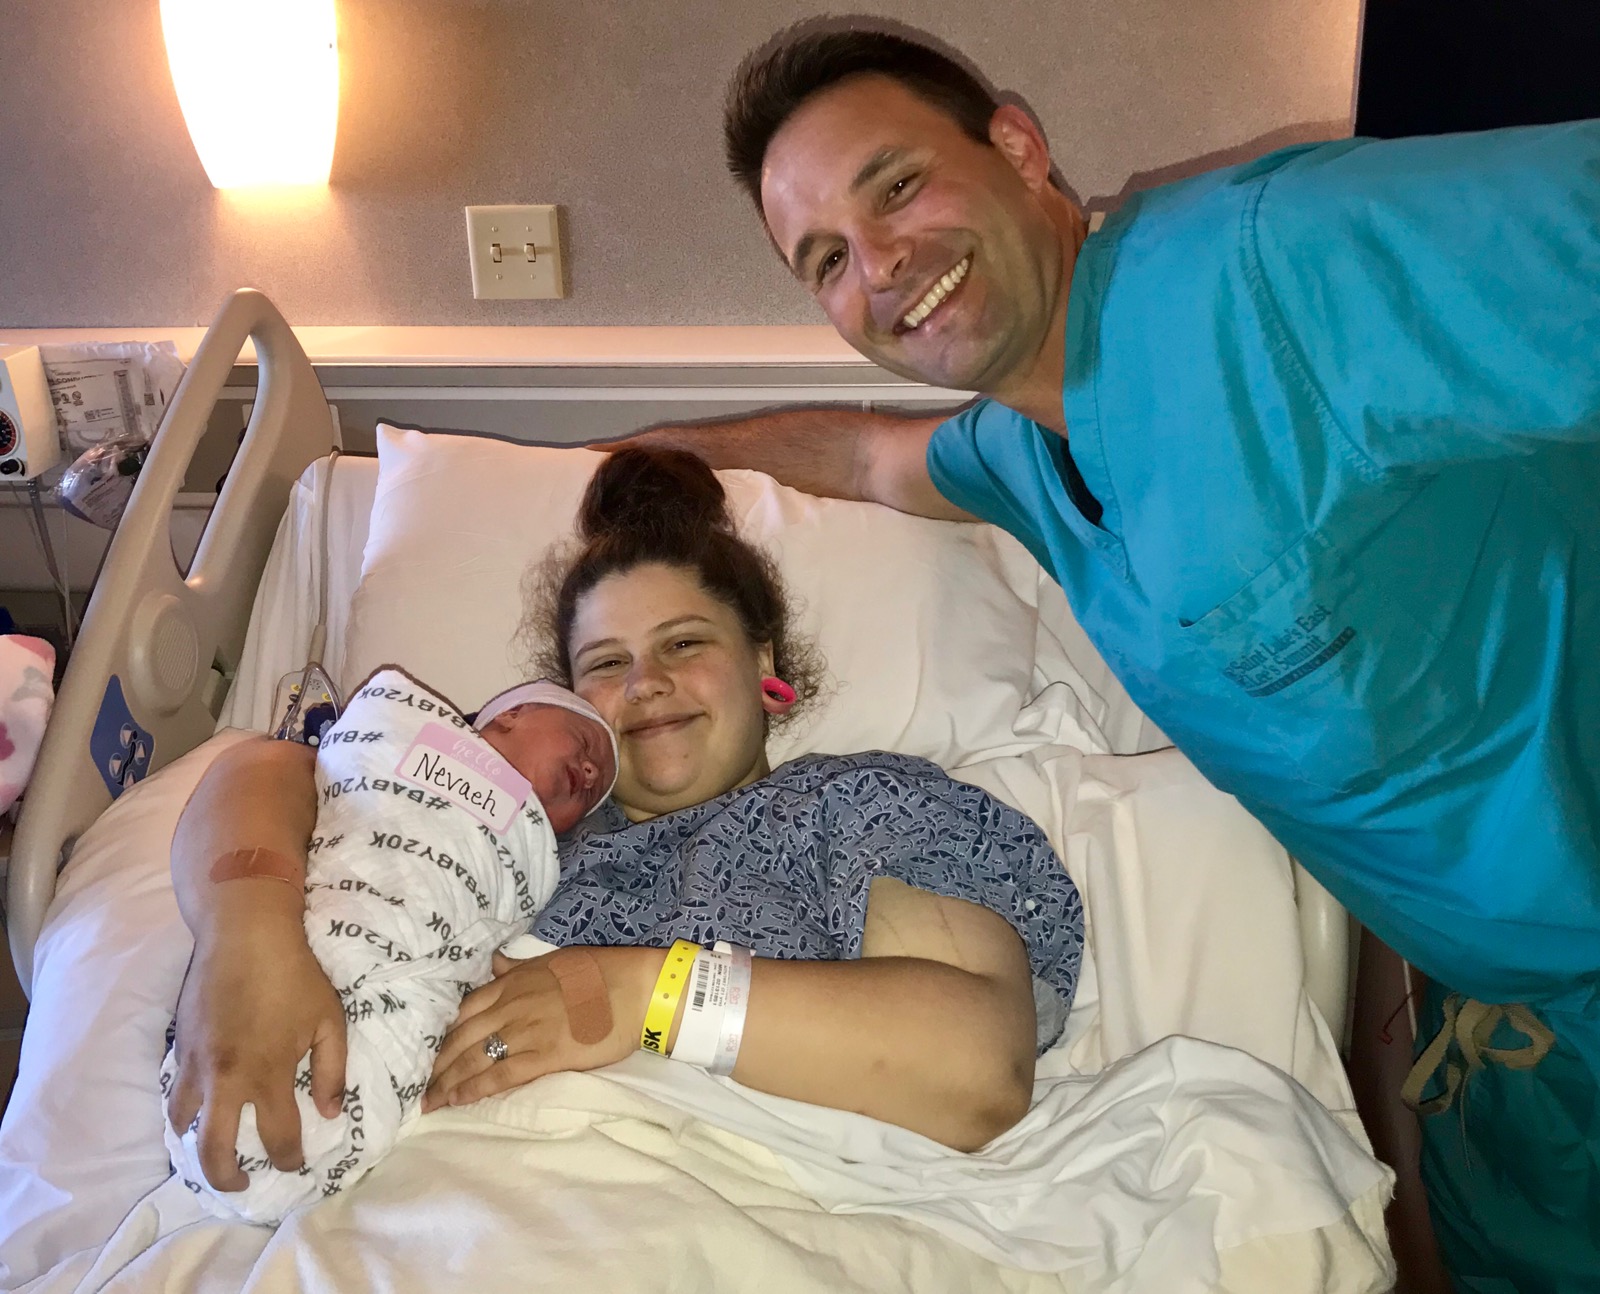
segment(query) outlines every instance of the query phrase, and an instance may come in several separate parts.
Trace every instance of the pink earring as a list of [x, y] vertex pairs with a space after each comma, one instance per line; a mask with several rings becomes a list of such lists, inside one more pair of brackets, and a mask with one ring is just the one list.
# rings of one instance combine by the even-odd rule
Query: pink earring
[[785, 713], [796, 703], [797, 694], [790, 684], [774, 676], [766, 676], [761, 681], [761, 688], [764, 698], [764, 706], [771, 714], [780, 715]]

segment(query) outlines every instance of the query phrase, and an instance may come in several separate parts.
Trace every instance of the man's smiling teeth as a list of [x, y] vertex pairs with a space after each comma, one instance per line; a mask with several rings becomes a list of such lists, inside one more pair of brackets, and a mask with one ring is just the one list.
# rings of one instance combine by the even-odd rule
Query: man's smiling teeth
[[916, 328], [942, 301], [964, 277], [970, 265], [970, 257], [966, 257], [936, 282], [924, 298], [902, 318], [902, 326], [908, 330]]

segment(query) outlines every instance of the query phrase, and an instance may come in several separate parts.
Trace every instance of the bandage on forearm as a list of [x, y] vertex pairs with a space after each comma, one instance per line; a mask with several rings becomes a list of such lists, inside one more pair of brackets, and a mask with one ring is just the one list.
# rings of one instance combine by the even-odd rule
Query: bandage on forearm
[[242, 879], [259, 878], [274, 879], [304, 890], [304, 867], [292, 858], [272, 850], [261, 848], [235, 850], [220, 856], [213, 862], [209, 875], [213, 883]]
[[605, 1040], [613, 1029], [613, 1019], [608, 989], [598, 962], [591, 952], [581, 947], [560, 949], [550, 956], [548, 965], [561, 993], [571, 1035], [578, 1044], [593, 1045]]

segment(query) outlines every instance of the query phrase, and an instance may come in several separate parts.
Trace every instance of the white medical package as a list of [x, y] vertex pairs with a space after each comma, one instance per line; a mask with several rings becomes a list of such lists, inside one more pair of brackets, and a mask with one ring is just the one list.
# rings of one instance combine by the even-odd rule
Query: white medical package
[[151, 343], [121, 342], [44, 345], [40, 349], [64, 451], [71, 457], [111, 440], [129, 437], [151, 441], [186, 369], [173, 341]]

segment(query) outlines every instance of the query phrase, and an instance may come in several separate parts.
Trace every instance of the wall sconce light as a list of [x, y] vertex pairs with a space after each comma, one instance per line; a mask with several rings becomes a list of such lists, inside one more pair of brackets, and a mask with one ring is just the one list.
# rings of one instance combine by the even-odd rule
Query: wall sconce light
[[335, 0], [161, 0], [160, 11], [170, 68], [189, 133], [213, 187], [327, 184], [337, 129], [339, 78]]

